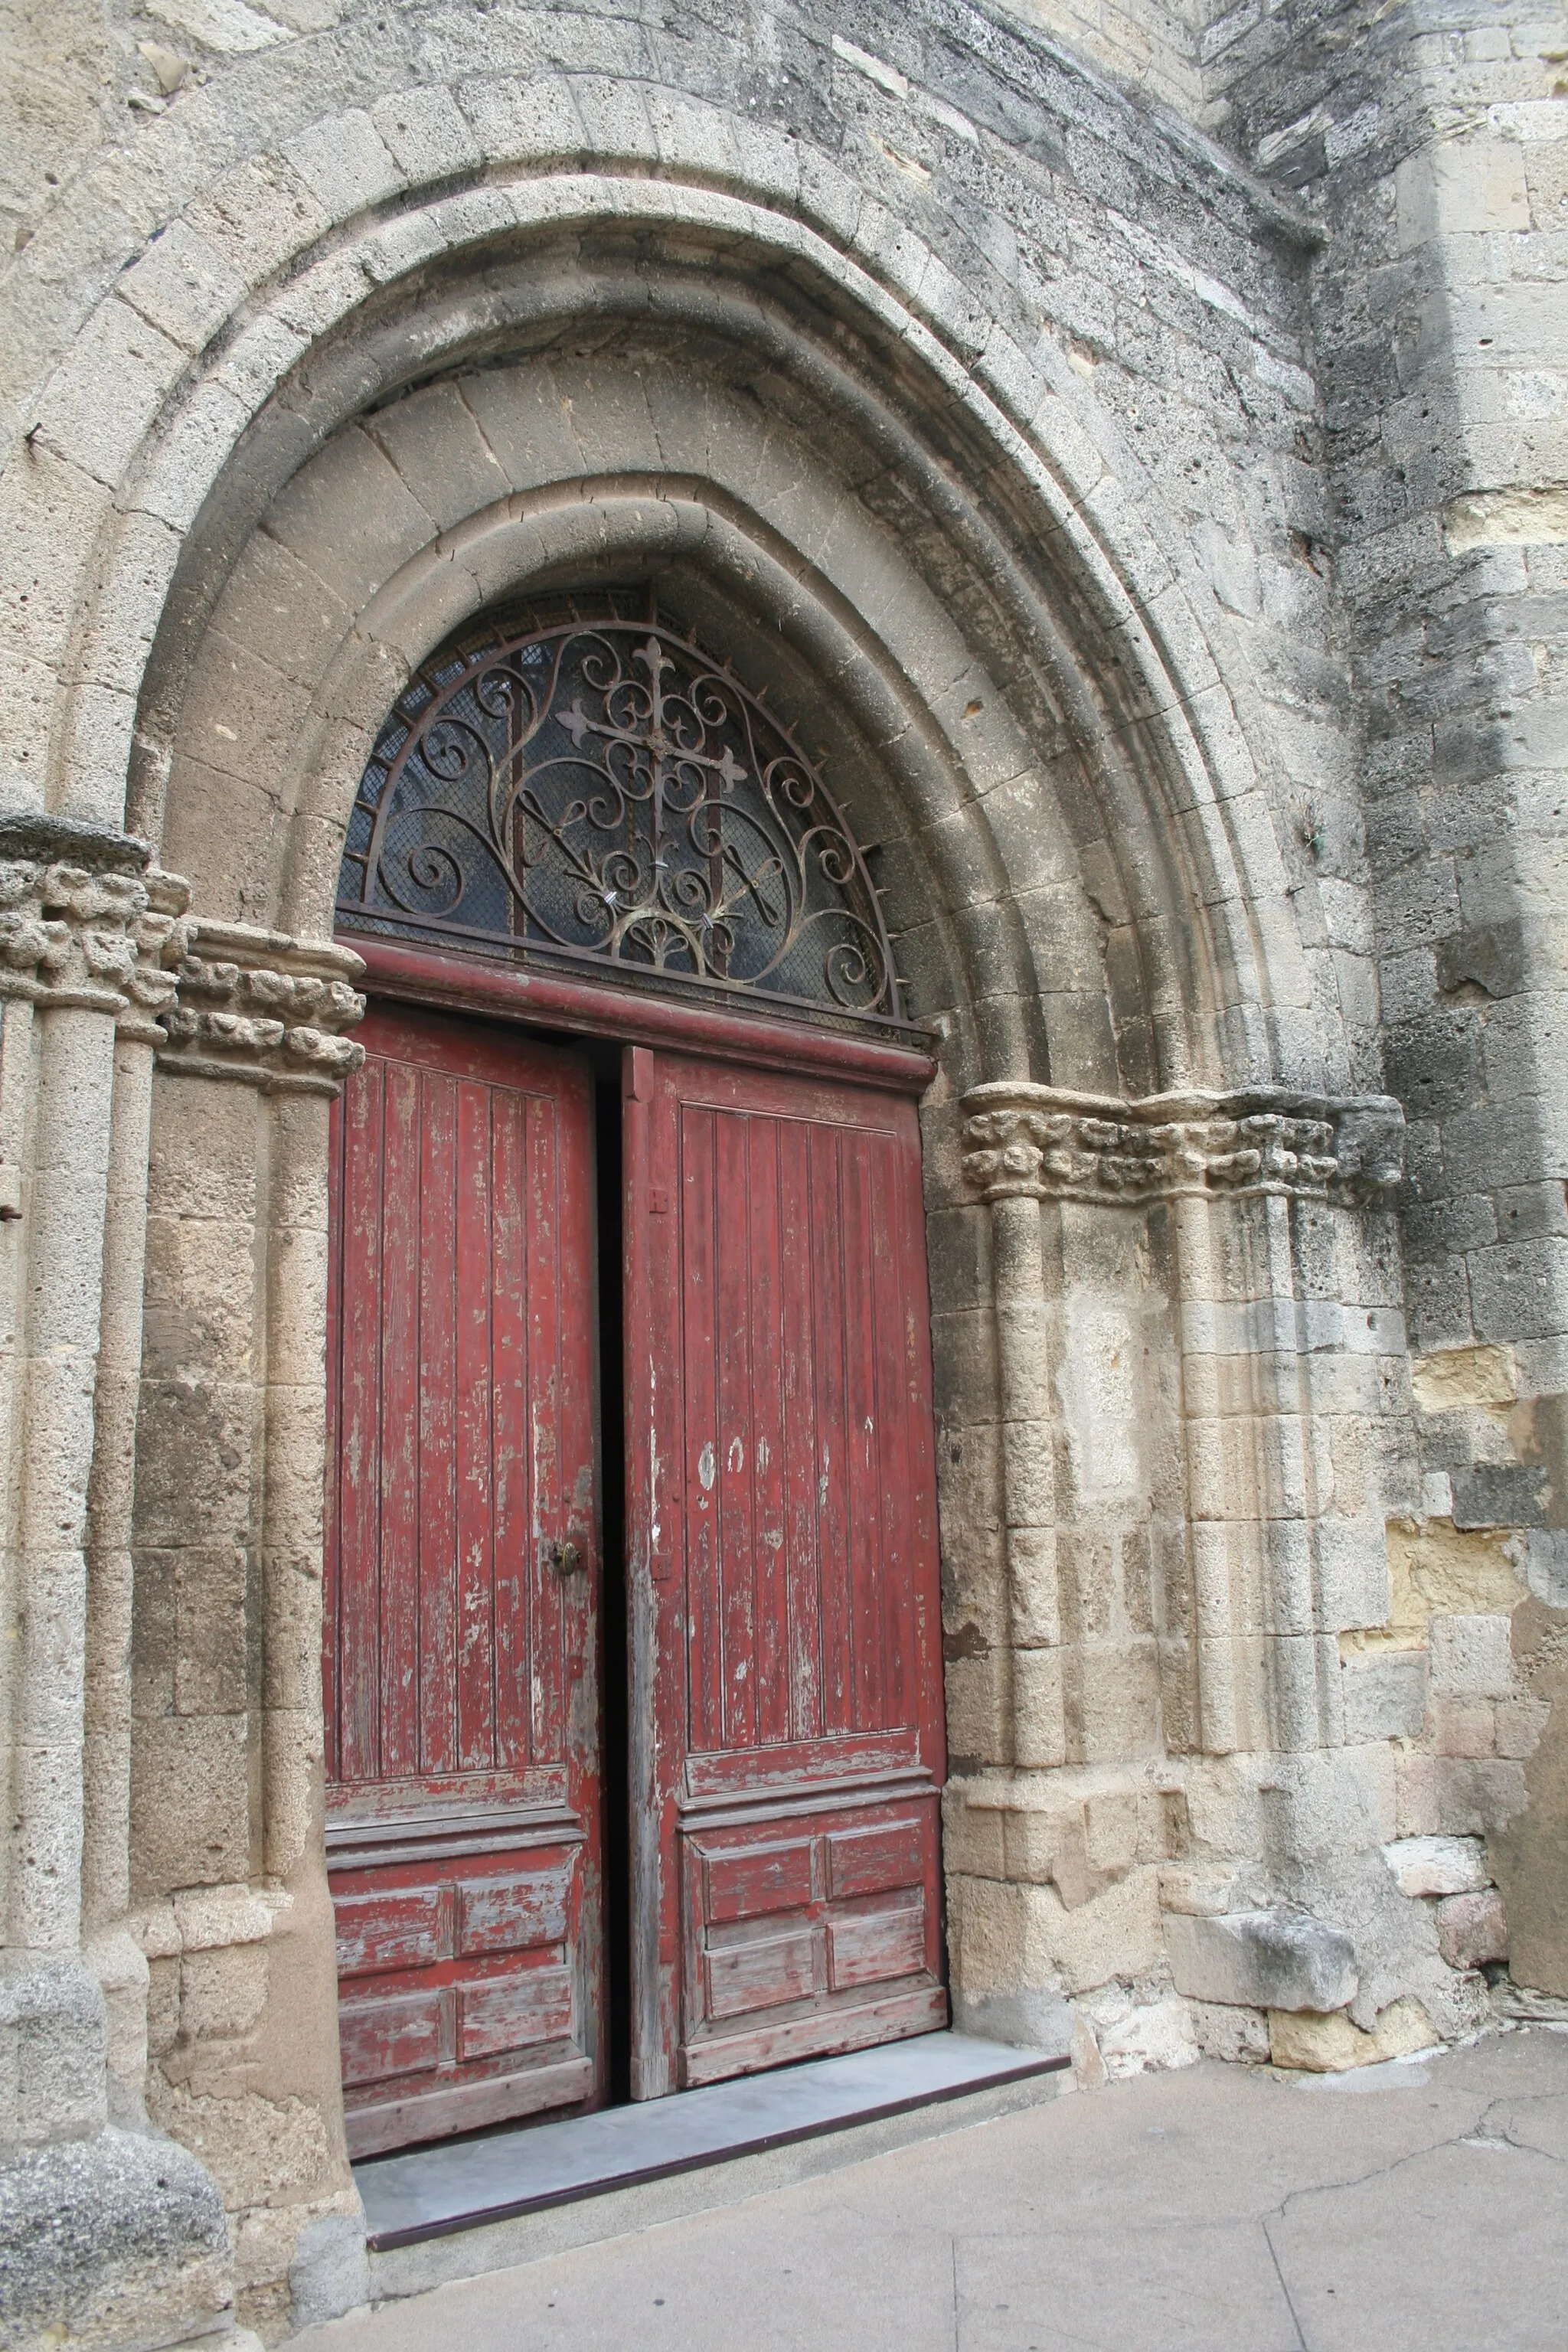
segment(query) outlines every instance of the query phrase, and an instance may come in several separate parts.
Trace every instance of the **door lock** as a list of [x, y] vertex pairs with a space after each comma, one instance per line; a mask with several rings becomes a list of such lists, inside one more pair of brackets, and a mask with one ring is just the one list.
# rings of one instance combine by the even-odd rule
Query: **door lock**
[[583, 1564], [577, 1545], [569, 1540], [556, 1541], [551, 1546], [549, 1556], [551, 1564], [557, 1573], [565, 1576], [575, 1573]]

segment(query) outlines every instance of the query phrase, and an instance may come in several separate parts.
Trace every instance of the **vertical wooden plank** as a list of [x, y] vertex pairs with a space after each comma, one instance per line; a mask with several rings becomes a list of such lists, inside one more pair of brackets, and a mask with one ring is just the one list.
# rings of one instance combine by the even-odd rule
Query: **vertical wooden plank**
[[492, 1252], [490, 1093], [485, 1086], [463, 1079], [458, 1087], [457, 1309], [455, 1423], [458, 1559], [457, 1657], [458, 1748], [460, 1769], [483, 1769], [495, 1761], [493, 1552], [494, 1539], [490, 1391], [491, 1371], [490, 1264]]
[[420, 1234], [420, 1709], [422, 1766], [426, 1773], [446, 1773], [458, 1769], [459, 1752], [456, 1687], [458, 1546], [455, 1455], [458, 1154], [456, 1084], [444, 1073], [423, 1073], [423, 1121], [419, 1170]]
[[420, 1519], [418, 1497], [421, 1079], [418, 1071], [403, 1063], [388, 1063], [384, 1076], [380, 1480], [380, 1672], [381, 1776], [409, 1777], [419, 1770], [419, 1693]]
[[[722, 1597], [719, 1569], [719, 1433], [716, 1390], [717, 1312], [716, 1264], [715, 1115], [705, 1108], [689, 1108], [679, 1113], [681, 1326], [678, 1342], [682, 1376], [685, 1456], [682, 1467], [686, 1497], [689, 1739], [698, 1752], [717, 1748], [724, 1738]], [[678, 1335], [649, 1333], [648, 1344], [655, 1349], [668, 1349]]]
[[810, 1146], [810, 1244], [818, 1439], [816, 1518], [820, 1582], [823, 1728], [826, 1734], [854, 1727], [851, 1625], [850, 1433], [846, 1360], [847, 1349], [842, 1241], [841, 1138], [836, 1129], [813, 1124]]
[[818, 1536], [818, 1423], [813, 1299], [813, 1257], [810, 1194], [812, 1128], [802, 1120], [788, 1120], [779, 1129], [778, 1228], [783, 1267], [780, 1287], [782, 1346], [781, 1386], [785, 1586], [784, 1613], [790, 1694], [789, 1738], [799, 1739], [818, 1736], [823, 1727], [821, 1622], [822, 1593]]
[[342, 1336], [341, 1544], [339, 1769], [344, 1780], [372, 1780], [379, 1771], [379, 1488], [383, 1065], [369, 1062], [345, 1092], [342, 1205]]
[[718, 1549], [723, 1670], [722, 1746], [749, 1748], [755, 1740], [755, 1559], [752, 1484], [754, 1468], [751, 1415], [752, 1342], [754, 1302], [750, 1296], [749, 1118], [722, 1114], [716, 1119], [714, 1202], [717, 1313], [716, 1352]]
[[[492, 1456], [494, 1492], [496, 1696], [496, 1754], [500, 1766], [519, 1769], [530, 1762], [535, 1672], [531, 1670], [530, 1591], [534, 1576], [536, 1546], [531, 1539], [529, 1441], [531, 1412], [527, 1265], [531, 1227], [539, 1212], [528, 1184], [527, 1125], [534, 1107], [521, 1093], [496, 1088], [492, 1099]], [[547, 1661], [533, 1665], [548, 1674]], [[551, 1239], [552, 1215], [544, 1237]]]
[[[531, 1753], [536, 1761], [557, 1760], [565, 1753], [566, 1710], [564, 1623], [577, 1580], [563, 1580], [546, 1557], [553, 1543], [568, 1538], [567, 1502], [563, 1491], [563, 1313], [575, 1312], [586, 1325], [588, 1293], [574, 1293], [571, 1307], [563, 1293], [560, 1261], [562, 1204], [559, 1189], [559, 1122], [555, 1104], [535, 1098], [529, 1104], [526, 1139], [528, 1296], [529, 1463], [530, 1517], [525, 1538], [529, 1568], [532, 1685], [531, 1719]], [[589, 1179], [584, 1168], [576, 1179], [584, 1186]]]
[[542, 1220], [547, 1209], [552, 1248], [531, 1277], [548, 1286], [542, 1318], [551, 1335], [548, 1365], [553, 1437], [552, 1467], [561, 1537], [576, 1546], [581, 1566], [567, 1578], [548, 1574], [558, 1615], [556, 1630], [539, 1638], [539, 1654], [560, 1662], [534, 1677], [555, 1694], [553, 1712], [542, 1726], [553, 1760], [591, 1738], [596, 1748], [602, 1696], [598, 1630], [603, 1582], [603, 1532], [596, 1500], [596, 1425], [592, 1381], [598, 1344], [599, 1268], [595, 1262], [596, 1220], [592, 1097], [585, 1075], [552, 1099], [537, 1098], [530, 1106], [530, 1135]]
[[872, 1265], [873, 1241], [868, 1137], [846, 1131], [841, 1138], [841, 1261], [843, 1268], [847, 1380], [846, 1408], [848, 1429], [848, 1507], [851, 1533], [850, 1591], [850, 1636], [855, 1689], [850, 1720], [858, 1730], [880, 1729], [882, 1712], [879, 1681], [881, 1636], [879, 1592], [881, 1538], [879, 1481], [876, 1456], [879, 1441], [875, 1381], [875, 1292]]
[[788, 1580], [785, 1559], [784, 1444], [782, 1348], [782, 1294], [792, 1276], [785, 1261], [780, 1218], [780, 1150], [785, 1122], [760, 1116], [749, 1120], [749, 1273], [747, 1287], [752, 1339], [750, 1391], [754, 1625], [753, 1707], [755, 1741], [759, 1746], [789, 1738], [792, 1708], [788, 1631]]

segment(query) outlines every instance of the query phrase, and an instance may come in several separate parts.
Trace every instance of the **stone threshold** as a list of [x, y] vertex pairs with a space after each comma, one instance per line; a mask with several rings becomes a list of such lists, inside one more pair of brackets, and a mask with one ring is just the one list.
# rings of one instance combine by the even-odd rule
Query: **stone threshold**
[[375, 2254], [727, 2163], [1059, 2072], [1068, 2060], [943, 2031], [845, 2055], [811, 2061], [651, 2101], [361, 2162], [353, 2167], [367, 2221], [367, 2248]]

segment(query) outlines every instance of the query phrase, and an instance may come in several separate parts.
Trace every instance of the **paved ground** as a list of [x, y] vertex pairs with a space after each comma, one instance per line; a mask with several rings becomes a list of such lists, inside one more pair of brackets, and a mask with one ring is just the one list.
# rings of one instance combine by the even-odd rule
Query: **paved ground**
[[295, 2339], [302, 2352], [1568, 2352], [1568, 2033], [1539, 2027], [1501, 2034], [1438, 2059], [1299, 2086], [1281, 2078], [1210, 2064], [1117, 2084], [864, 2162], [795, 2188], [359, 2315]]

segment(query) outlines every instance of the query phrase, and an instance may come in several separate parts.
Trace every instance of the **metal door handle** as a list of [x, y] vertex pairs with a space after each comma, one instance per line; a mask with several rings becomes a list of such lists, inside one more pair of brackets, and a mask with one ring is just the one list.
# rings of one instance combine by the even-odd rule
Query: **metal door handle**
[[551, 1564], [557, 1573], [565, 1576], [576, 1572], [582, 1564], [577, 1546], [569, 1540], [556, 1542], [551, 1546], [549, 1556]]

